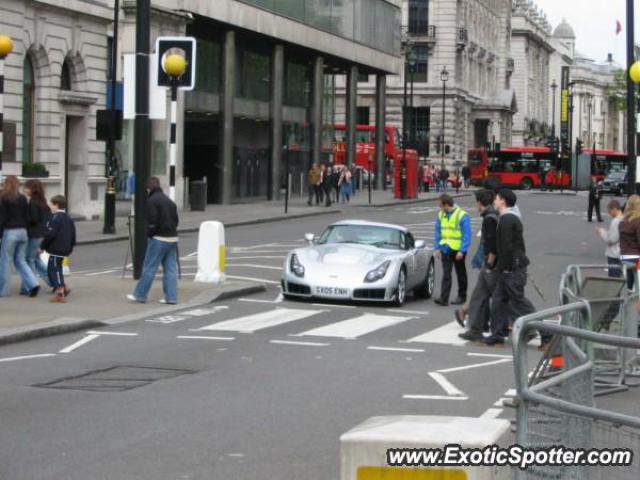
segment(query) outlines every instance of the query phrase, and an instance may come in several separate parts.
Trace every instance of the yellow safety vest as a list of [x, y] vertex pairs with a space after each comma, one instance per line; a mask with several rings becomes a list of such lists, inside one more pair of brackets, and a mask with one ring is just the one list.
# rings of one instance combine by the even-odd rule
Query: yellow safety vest
[[448, 245], [451, 250], [455, 251], [459, 251], [462, 245], [462, 239], [463, 233], [460, 226], [461, 220], [468, 214], [459, 207], [456, 207], [452, 214], [449, 217], [445, 212], [441, 210], [438, 215], [440, 222], [440, 246]]

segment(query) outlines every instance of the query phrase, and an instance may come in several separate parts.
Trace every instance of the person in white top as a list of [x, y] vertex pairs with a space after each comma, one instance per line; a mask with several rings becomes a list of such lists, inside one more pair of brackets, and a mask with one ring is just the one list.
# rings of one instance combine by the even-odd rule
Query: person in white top
[[606, 245], [605, 254], [609, 268], [609, 277], [622, 277], [620, 254], [620, 240], [619, 225], [623, 218], [623, 214], [620, 203], [616, 200], [611, 200], [607, 206], [608, 213], [612, 219], [608, 229], [598, 227], [596, 230]]

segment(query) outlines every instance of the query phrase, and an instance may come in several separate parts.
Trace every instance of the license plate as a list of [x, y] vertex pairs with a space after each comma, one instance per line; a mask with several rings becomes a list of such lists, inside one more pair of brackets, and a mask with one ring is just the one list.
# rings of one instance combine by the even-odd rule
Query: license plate
[[346, 288], [332, 287], [316, 287], [316, 294], [320, 295], [338, 297], [349, 297], [350, 290]]

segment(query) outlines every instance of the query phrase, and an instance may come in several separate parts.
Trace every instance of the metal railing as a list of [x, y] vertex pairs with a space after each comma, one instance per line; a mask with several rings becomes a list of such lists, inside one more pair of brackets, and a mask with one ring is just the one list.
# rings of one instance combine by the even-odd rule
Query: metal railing
[[[519, 318], [513, 327], [513, 351], [517, 396], [517, 443], [525, 447], [539, 448], [563, 445], [567, 448], [630, 448], [635, 452], [640, 451], [640, 417], [597, 408], [594, 399], [594, 374], [596, 365], [593, 359], [593, 345], [600, 345], [633, 350], [640, 348], [640, 339], [594, 332], [580, 325], [591, 325], [591, 307], [587, 301], [580, 300]], [[578, 466], [546, 467], [541, 466], [515, 471], [516, 480], [551, 478], [556, 479], [578, 479], [637, 480], [640, 476], [640, 462], [637, 458], [632, 466], [611, 468]], [[564, 364], [561, 370], [552, 375], [539, 377], [534, 381], [530, 380], [527, 341], [527, 333], [533, 330], [553, 335], [558, 341]], [[563, 324], [559, 325], [543, 321], [560, 315]]]

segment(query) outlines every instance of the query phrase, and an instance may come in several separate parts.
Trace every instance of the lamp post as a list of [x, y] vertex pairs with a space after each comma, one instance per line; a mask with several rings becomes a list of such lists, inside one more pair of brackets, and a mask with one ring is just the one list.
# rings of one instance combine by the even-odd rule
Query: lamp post
[[175, 186], [176, 150], [176, 132], [177, 110], [177, 90], [179, 78], [184, 74], [187, 65], [186, 60], [182, 55], [173, 53], [169, 55], [164, 59], [163, 66], [164, 71], [170, 76], [171, 82], [171, 87], [170, 138], [170, 173], [169, 196], [175, 202]]
[[592, 116], [593, 102], [593, 98], [592, 94], [587, 94], [587, 98], [588, 118], [588, 138], [589, 144], [592, 143]]
[[[634, 156], [628, 167], [628, 175], [629, 183], [628, 194], [635, 194], [637, 190], [637, 184], [638, 178], [636, 170], [637, 168], [637, 158]], [[636, 61], [629, 69], [628, 77], [635, 85], [640, 84], [640, 61]], [[634, 129], [633, 125], [626, 126], [629, 130], [633, 130], [634, 138], [634, 142], [627, 142], [629, 143], [627, 147], [629, 152], [630, 152], [636, 148], [635, 142], [639, 139], [636, 135], [638, 131]], [[630, 110], [634, 109], [633, 102], [627, 104], [627, 109]], [[640, 112], [640, 97], [638, 100], [637, 111]]]
[[558, 86], [555, 79], [554, 79], [551, 85], [552, 93], [552, 118], [551, 135], [555, 140], [555, 119], [556, 95], [556, 91], [558, 87]]
[[415, 125], [414, 102], [414, 77], [416, 62], [416, 55], [413, 49], [409, 49], [407, 57], [407, 62], [409, 67], [410, 81], [410, 128], [409, 132], [410, 140], [410, 147], [415, 150]]
[[445, 66], [440, 74], [440, 78], [442, 82], [443, 87], [442, 92], [442, 120], [441, 147], [441, 168], [445, 168], [445, 112], [446, 90], [446, 84], [449, 77], [449, 73]]
[[0, 35], [0, 182], [2, 182], [2, 164], [3, 142], [3, 114], [4, 110], [3, 105], [4, 79], [4, 59], [13, 51], [13, 43], [11, 38], [4, 35]]
[[118, 118], [116, 106], [116, 97], [117, 93], [116, 86], [116, 79], [118, 51], [119, 0], [115, 0], [114, 5], [114, 16], [113, 37], [111, 53], [111, 65], [109, 66], [111, 73], [111, 84], [110, 88], [111, 98], [111, 107], [110, 109], [111, 125], [106, 147], [106, 160], [105, 171], [107, 179], [107, 183], [105, 193], [104, 216], [103, 221], [103, 234], [116, 234], [115, 221], [116, 199], [116, 180], [115, 176], [116, 170], [115, 145]]
[[402, 121], [402, 135], [403, 139], [402, 146], [402, 153], [400, 169], [400, 199], [406, 199], [407, 193], [407, 171], [406, 152], [408, 144], [407, 127], [407, 78], [409, 71], [409, 66], [411, 49], [411, 45], [408, 39], [403, 42], [403, 46], [405, 55], [404, 74], [403, 110]]

